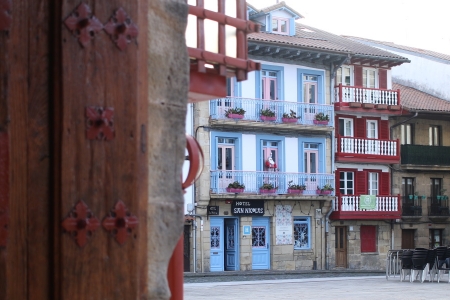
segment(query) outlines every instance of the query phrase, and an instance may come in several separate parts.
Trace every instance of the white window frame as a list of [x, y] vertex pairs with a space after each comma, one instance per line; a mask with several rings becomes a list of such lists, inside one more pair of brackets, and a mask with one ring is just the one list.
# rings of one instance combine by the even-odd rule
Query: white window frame
[[371, 195], [378, 195], [379, 191], [379, 176], [378, 172], [368, 172], [368, 194]]
[[[352, 171], [340, 171], [339, 178], [339, 189], [341, 194], [344, 195], [354, 195], [355, 193], [355, 173]], [[351, 180], [347, 178], [347, 174], [350, 174], [348, 173], [352, 174], [352, 178]], [[352, 182], [352, 188], [350, 188], [348, 187], [348, 183], [351, 182]], [[344, 184], [344, 187], [341, 187], [341, 182], [345, 183]], [[348, 191], [351, 189], [352, 191], [352, 193], [348, 193]], [[342, 191], [343, 189], [344, 191], [344, 192]], [[343, 175], [343, 180], [342, 178]]]
[[401, 127], [401, 144], [404, 145], [409, 145], [413, 144], [413, 139], [414, 129], [413, 124], [402, 124]]
[[[335, 85], [337, 85], [341, 84], [344, 86], [354, 86], [353, 72], [353, 68], [350, 66], [342, 66], [337, 70], [336, 77], [336, 81]], [[345, 70], [346, 68], [349, 72], [349, 84], [346, 83], [345, 78], [343, 75], [344, 68]], [[342, 80], [338, 80], [339, 77]]]
[[[309, 217], [294, 217], [294, 228], [293, 232], [294, 244], [294, 250], [300, 250], [311, 249], [311, 218]], [[307, 227], [307, 243], [304, 243], [300, 244], [300, 241], [295, 240], [296, 234], [296, 225], [300, 226], [302, 225], [306, 225]]]
[[[276, 17], [272, 17], [272, 25], [271, 23], [272, 29], [272, 33], [280, 34], [285, 35], [289, 35], [290, 30], [289, 25], [290, 27], [290, 22], [288, 18]], [[285, 33], [284, 31], [275, 31], [273, 25], [274, 21], [278, 22], [277, 23], [277, 28], [279, 28], [281, 30], [281, 21], [285, 21], [286, 23], [286, 29]]]
[[[363, 87], [367, 88], [371, 88], [377, 89], [379, 85], [378, 78], [378, 70], [374, 68], [363, 68], [362, 73], [363, 71], [363, 80], [362, 78], [363, 83]], [[369, 72], [373, 72], [374, 76], [374, 86], [372, 87], [370, 85], [370, 81]]]
[[[374, 139], [378, 139], [378, 121], [376, 120], [367, 120], [366, 123], [366, 137], [369, 138]], [[374, 125], [374, 137], [370, 137], [369, 130], [371, 130], [370, 126], [371, 124]]]
[[[341, 129], [340, 123], [341, 123], [340, 121], [343, 120], [344, 137], [354, 137], [354, 119], [350, 118], [339, 118], [339, 124], [339, 125]], [[349, 125], [350, 132], [347, 132], [347, 125]]]

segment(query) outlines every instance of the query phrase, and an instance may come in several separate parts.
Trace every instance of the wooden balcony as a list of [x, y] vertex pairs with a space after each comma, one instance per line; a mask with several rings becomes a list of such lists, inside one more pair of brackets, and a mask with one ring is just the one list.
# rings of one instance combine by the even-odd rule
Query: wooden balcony
[[[334, 194], [333, 192], [326, 194], [322, 194], [317, 191], [317, 186], [322, 187], [326, 184], [333, 186], [335, 181], [333, 174], [318, 174], [277, 172], [261, 171], [210, 171], [210, 190], [211, 198], [220, 199], [240, 198], [245, 199], [261, 199], [261, 197], [268, 199], [307, 199], [316, 198], [331, 200]], [[228, 185], [235, 181], [245, 185], [245, 189], [241, 193], [227, 192]], [[305, 185], [306, 189], [300, 194], [293, 194], [288, 191], [289, 181], [292, 184]], [[278, 188], [269, 193], [259, 189], [265, 183], [269, 183]]]
[[336, 136], [336, 162], [358, 162], [381, 163], [395, 164], [400, 162], [400, 150], [399, 146], [400, 144], [398, 140], [367, 139], [361, 138]]
[[[334, 124], [334, 109], [332, 105], [309, 104], [300, 102], [282, 101], [276, 101], [260, 99], [231, 97], [210, 100], [210, 126], [215, 127], [223, 127], [231, 129], [242, 128], [257, 130], [263, 128], [267, 131], [271, 129], [278, 132], [293, 131], [319, 131], [332, 132]], [[245, 112], [244, 116], [240, 119], [227, 117], [227, 110], [241, 107]], [[264, 120], [261, 116], [261, 110], [272, 110], [276, 114], [272, 120]], [[314, 117], [318, 114], [328, 115], [329, 122], [317, 122]], [[289, 115], [294, 114], [297, 118], [286, 119], [282, 116], [285, 114]]]
[[340, 84], [335, 87], [335, 97], [336, 101], [334, 105], [336, 111], [353, 112], [367, 112], [379, 114], [397, 115], [401, 115], [400, 96], [400, 90], [395, 90], [379, 89], [350, 86]]
[[376, 202], [375, 209], [372, 210], [360, 209], [360, 196], [351, 195], [337, 196], [333, 201], [333, 211], [329, 219], [338, 220], [360, 220], [362, 219], [367, 220], [400, 219], [402, 214], [399, 196], [376, 196]]
[[450, 156], [448, 155], [450, 152], [450, 147], [446, 146], [439, 146], [417, 145], [401, 145], [401, 164], [403, 169], [414, 170], [416, 169], [423, 170], [450, 171]]

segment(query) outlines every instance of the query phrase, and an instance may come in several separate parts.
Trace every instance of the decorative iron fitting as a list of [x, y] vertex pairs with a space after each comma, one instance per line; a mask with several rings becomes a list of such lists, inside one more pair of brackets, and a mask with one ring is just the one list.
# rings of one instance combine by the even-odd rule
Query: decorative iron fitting
[[86, 135], [87, 139], [92, 140], [96, 139], [101, 140], [111, 140], [115, 137], [114, 124], [114, 108], [108, 106], [107, 108], [91, 106], [92, 107], [86, 107]]
[[104, 25], [104, 30], [109, 34], [111, 38], [116, 44], [120, 50], [124, 51], [126, 48], [128, 43], [130, 43], [133, 38], [137, 37], [138, 33], [138, 29], [136, 26], [127, 15], [127, 14], [123, 8], [119, 8], [110, 19], [108, 23]]
[[126, 241], [127, 237], [131, 234], [132, 230], [137, 226], [138, 220], [136, 216], [130, 214], [126, 206], [123, 202], [119, 200], [109, 214], [105, 218], [102, 223], [103, 227], [113, 235], [118, 243], [121, 245]]
[[0, 31], [5, 31], [9, 30], [12, 22], [11, 11], [11, 4], [10, 0], [0, 0]]
[[84, 202], [80, 200], [72, 209], [62, 223], [62, 226], [67, 233], [74, 239], [78, 246], [83, 247], [88, 241], [88, 240], [92, 235], [95, 230], [99, 227], [100, 223], [98, 219], [94, 217], [91, 211], [88, 207]]
[[102, 23], [94, 16], [91, 13], [91, 9], [86, 3], [82, 3], [65, 19], [64, 23], [76, 38], [77, 37], [80, 43], [84, 47], [86, 47], [90, 41], [94, 38], [95, 34], [100, 31], [103, 27]]

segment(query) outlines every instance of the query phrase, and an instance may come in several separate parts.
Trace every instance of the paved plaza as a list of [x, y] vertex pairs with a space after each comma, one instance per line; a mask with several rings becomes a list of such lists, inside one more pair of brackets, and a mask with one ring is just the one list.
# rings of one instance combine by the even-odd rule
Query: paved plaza
[[382, 299], [391, 300], [450, 299], [450, 285], [447, 281], [447, 275], [445, 275], [444, 282], [427, 282], [421, 283], [417, 281], [412, 283], [408, 282], [400, 282], [399, 277], [391, 278], [387, 281], [385, 276], [338, 277], [269, 280], [221, 282], [184, 283], [184, 300], [234, 300], [287, 299], [291, 300], [302, 299], [331, 299], [336, 300], [341, 299], [350, 300], [354, 299], [373, 300], [378, 300]]

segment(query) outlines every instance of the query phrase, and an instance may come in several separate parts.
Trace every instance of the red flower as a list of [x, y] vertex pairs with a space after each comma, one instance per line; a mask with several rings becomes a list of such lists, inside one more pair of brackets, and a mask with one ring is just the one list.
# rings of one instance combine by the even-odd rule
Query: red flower
[[277, 168], [277, 164], [276, 163], [272, 164], [268, 161], [270, 160], [266, 160], [266, 167], [271, 168]]

